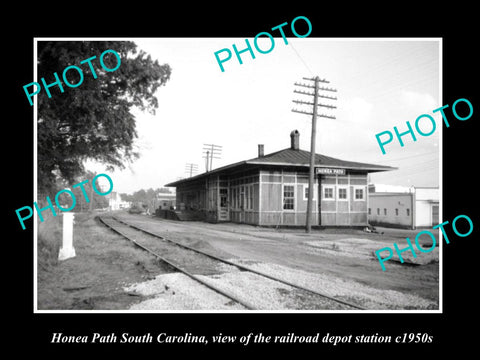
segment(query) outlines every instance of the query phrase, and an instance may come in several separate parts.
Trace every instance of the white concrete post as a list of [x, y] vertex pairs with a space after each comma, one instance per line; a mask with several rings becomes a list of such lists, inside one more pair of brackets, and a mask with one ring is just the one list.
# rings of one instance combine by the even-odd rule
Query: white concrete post
[[63, 215], [63, 240], [62, 245], [59, 252], [59, 260], [65, 260], [72, 257], [76, 256], [74, 247], [73, 246], [73, 227], [74, 213], [70, 212], [64, 212]]

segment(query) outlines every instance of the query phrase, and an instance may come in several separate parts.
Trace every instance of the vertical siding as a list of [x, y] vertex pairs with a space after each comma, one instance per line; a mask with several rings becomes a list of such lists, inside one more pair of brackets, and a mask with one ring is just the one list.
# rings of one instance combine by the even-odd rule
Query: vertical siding
[[[272, 170], [262, 170], [227, 176], [221, 179], [217, 175], [186, 185], [177, 186], [177, 202], [179, 209], [183, 202], [187, 211], [202, 211], [207, 221], [218, 221], [219, 207], [219, 187], [228, 187], [228, 194], [229, 220], [233, 222], [274, 226], [287, 225], [304, 226], [306, 221], [307, 198], [304, 191], [308, 185], [308, 171]], [[328, 175], [316, 176], [313, 192], [314, 196], [312, 206], [312, 225], [334, 226], [367, 225], [367, 174], [366, 174]], [[284, 185], [292, 185], [294, 190], [294, 209], [284, 209]], [[332, 186], [334, 198], [329, 200], [323, 198], [323, 191], [325, 186]], [[347, 189], [347, 199], [340, 201], [338, 197], [338, 187], [343, 187]], [[364, 200], [355, 200], [355, 190], [361, 188], [364, 192]], [[245, 191], [248, 185], [249, 192]]]
[[262, 197], [260, 200], [262, 204], [262, 212], [277, 211], [282, 211], [282, 199], [283, 197], [281, 184], [266, 183], [262, 183]]
[[[259, 207], [261, 209], [259, 219], [261, 225], [280, 226], [290, 225], [295, 226], [305, 226], [306, 220], [307, 198], [304, 198], [304, 192], [305, 186], [308, 186], [308, 172], [299, 172], [283, 170], [284, 171], [270, 171], [262, 170], [260, 174], [261, 181], [259, 185], [260, 189], [259, 193], [261, 193]], [[294, 189], [294, 209], [283, 209], [284, 200], [283, 191], [284, 185], [292, 185]], [[314, 200], [312, 206], [312, 224], [318, 225], [318, 199], [315, 197], [319, 195], [317, 179], [314, 188]]]
[[259, 224], [260, 219], [258, 211], [260, 205], [259, 198], [262, 196], [259, 184], [259, 171], [257, 170], [230, 176], [229, 179], [229, 192], [230, 196], [229, 211], [230, 221], [239, 223], [243, 223], [255, 225]]
[[[347, 172], [347, 175], [322, 175], [321, 178], [320, 194], [321, 198], [320, 204], [321, 224], [327, 226], [362, 226], [368, 224], [367, 207], [368, 200], [367, 187], [367, 173], [361, 174], [360, 173], [354, 174]], [[333, 198], [328, 199], [324, 198], [324, 194], [325, 188], [329, 188], [333, 193]], [[346, 189], [347, 193], [347, 199], [339, 199], [339, 189]], [[363, 189], [363, 199], [355, 199], [355, 193], [356, 189]]]

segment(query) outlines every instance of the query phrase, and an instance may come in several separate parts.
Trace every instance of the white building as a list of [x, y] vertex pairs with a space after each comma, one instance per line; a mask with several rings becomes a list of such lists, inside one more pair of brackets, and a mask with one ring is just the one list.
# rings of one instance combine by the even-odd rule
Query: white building
[[127, 208], [130, 206], [130, 202], [124, 201], [121, 198], [120, 193], [112, 191], [109, 195], [109, 210], [118, 210]]
[[431, 227], [439, 223], [439, 188], [427, 187], [405, 187], [376, 184], [370, 184], [368, 196], [368, 214], [369, 224], [379, 226], [401, 227], [414, 229], [420, 227]]

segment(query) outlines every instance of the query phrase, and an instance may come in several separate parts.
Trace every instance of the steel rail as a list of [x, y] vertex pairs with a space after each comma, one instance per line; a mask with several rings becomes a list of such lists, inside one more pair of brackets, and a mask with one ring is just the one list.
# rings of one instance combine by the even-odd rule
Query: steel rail
[[142, 228], [119, 219], [112, 215], [112, 218], [121, 223], [125, 225], [133, 228], [155, 237], [160, 238], [164, 240], [172, 243], [176, 245], [195, 252], [202, 254], [211, 258], [225, 263], [236, 267], [241, 270], [248, 271], [256, 274], [270, 279], [290, 286], [298, 289], [303, 290], [328, 299], [356, 309], [363, 310], [367, 310], [367, 309], [355, 304], [350, 303], [346, 301], [338, 299], [309, 288], [304, 287], [286, 280], [277, 278], [273, 276], [251, 268], [243, 265], [238, 264], [228, 260], [220, 258], [214, 255], [178, 242], [167, 238], [163, 236], [154, 233]]
[[[176, 270], [182, 273], [205, 286], [218, 293], [230, 299], [251, 310], [258, 310], [253, 305], [249, 303], [239, 299], [234, 295], [211, 284], [203, 280], [197, 276], [182, 268], [168, 260], [163, 257], [147, 247], [138, 243], [138, 242], [106, 222], [102, 217], [98, 217], [99, 221], [107, 227], [133, 243], [140, 248], [147, 252], [156, 257]], [[116, 221], [133, 228], [131, 225], [112, 217]], [[156, 234], [155, 237], [159, 237]], [[136, 229], [140, 231], [140, 229]]]

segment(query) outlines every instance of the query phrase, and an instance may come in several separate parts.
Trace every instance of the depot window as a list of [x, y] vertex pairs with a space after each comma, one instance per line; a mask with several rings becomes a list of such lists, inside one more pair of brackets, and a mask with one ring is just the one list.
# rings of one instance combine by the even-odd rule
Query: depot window
[[295, 196], [294, 190], [294, 186], [292, 185], [284, 185], [283, 188], [283, 209], [286, 210], [294, 210]]
[[326, 200], [334, 200], [334, 187], [332, 186], [324, 186], [323, 189], [323, 199]]
[[233, 209], [237, 209], [237, 188], [232, 188], [231, 194], [232, 198], [232, 207]]
[[246, 186], [245, 187], [245, 192], [246, 210], [252, 210], [253, 208], [253, 185], [248, 185]]
[[338, 200], [341, 201], [347, 201], [347, 188], [345, 187], [339, 187], [338, 190]]
[[355, 194], [354, 199], [357, 201], [365, 200], [364, 196], [365, 194], [364, 188], [363, 187], [361, 188], [355, 188]]

